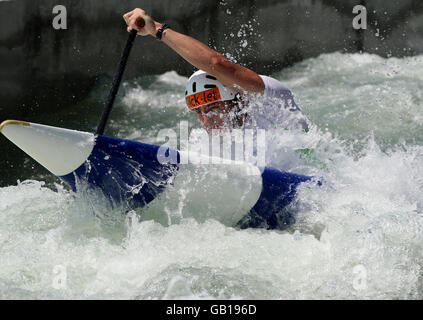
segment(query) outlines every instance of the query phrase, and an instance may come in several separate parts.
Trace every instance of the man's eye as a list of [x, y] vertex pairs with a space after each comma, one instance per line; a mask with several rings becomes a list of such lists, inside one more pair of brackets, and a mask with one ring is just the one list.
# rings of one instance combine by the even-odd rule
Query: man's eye
[[207, 109], [203, 110], [207, 113], [211, 112], [212, 111], [217, 109], [215, 108], [219, 107], [215, 105], [211, 105], [205, 108]]

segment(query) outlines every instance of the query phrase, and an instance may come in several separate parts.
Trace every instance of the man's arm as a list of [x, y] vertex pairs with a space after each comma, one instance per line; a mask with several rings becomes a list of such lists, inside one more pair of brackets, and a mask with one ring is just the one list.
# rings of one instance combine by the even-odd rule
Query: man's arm
[[[263, 93], [265, 88], [261, 77], [253, 71], [230, 61], [222, 55], [199, 41], [193, 38], [170, 29], [166, 29], [162, 35], [162, 41], [166, 44], [192, 65], [215, 76], [221, 82], [225, 85], [239, 91], [245, 90], [254, 93]], [[140, 35], [150, 35], [155, 37], [158, 30], [162, 25], [154, 20], [146, 14], [144, 10], [138, 8], [127, 13], [123, 16], [128, 26], [128, 31], [134, 29], [138, 30]], [[137, 22], [141, 17], [145, 21], [145, 25], [142, 29], [138, 27]]]

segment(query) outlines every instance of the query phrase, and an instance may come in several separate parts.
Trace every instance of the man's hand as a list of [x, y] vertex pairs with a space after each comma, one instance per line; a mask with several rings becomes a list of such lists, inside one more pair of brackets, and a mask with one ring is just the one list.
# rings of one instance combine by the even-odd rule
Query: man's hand
[[145, 11], [139, 8], [137, 8], [123, 15], [123, 17], [128, 27], [127, 28], [128, 32], [134, 29], [138, 31], [138, 35], [139, 34], [143, 36], [151, 35], [155, 37], [158, 29], [161, 25], [153, 20]]

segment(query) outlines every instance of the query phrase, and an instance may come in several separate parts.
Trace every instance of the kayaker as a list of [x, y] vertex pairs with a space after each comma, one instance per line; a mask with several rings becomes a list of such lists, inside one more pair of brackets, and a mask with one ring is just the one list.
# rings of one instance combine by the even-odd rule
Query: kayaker
[[[192, 65], [199, 69], [188, 80], [185, 96], [188, 108], [196, 112], [205, 130], [227, 128], [296, 129], [308, 130], [308, 121], [296, 104], [290, 90], [279, 81], [268, 76], [260, 75], [245, 67], [232, 62], [221, 54], [199, 41], [189, 36], [179, 33], [168, 26], [153, 20], [143, 9], [137, 8], [123, 15], [128, 32], [135, 28], [141, 36], [150, 35], [162, 41]], [[143, 19], [145, 24], [143, 27], [138, 26]]]

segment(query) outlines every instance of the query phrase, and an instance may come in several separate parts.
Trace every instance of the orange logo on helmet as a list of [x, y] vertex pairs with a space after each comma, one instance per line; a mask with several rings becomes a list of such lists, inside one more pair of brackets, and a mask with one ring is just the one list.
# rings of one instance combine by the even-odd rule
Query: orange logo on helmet
[[186, 97], [186, 103], [189, 109], [191, 110], [200, 106], [221, 100], [219, 89], [217, 87], [208, 90], [190, 95]]

